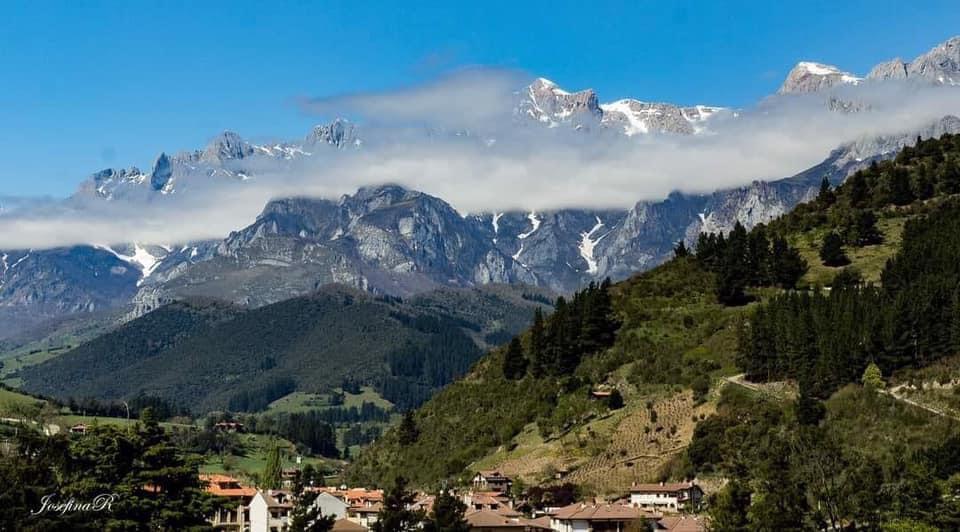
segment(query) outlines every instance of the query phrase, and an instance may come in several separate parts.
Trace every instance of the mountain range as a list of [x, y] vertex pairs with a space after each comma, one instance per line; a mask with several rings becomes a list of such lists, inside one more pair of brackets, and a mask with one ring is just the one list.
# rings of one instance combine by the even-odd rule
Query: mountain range
[[[221, 239], [179, 243], [141, 242], [81, 245], [54, 249], [0, 250], [0, 338], [20, 334], [47, 321], [75, 313], [119, 309], [130, 319], [184, 297], [210, 297], [255, 308], [311, 292], [328, 283], [339, 283], [375, 293], [407, 296], [446, 286], [468, 287], [494, 283], [538, 285], [557, 292], [570, 292], [604, 276], [619, 279], [661, 263], [681, 239], [691, 244], [700, 232], [728, 231], [737, 221], [749, 228], [772, 219], [813, 196], [824, 176], [835, 184], [872, 161], [889, 157], [918, 138], [960, 131], [960, 118], [946, 116], [921, 130], [912, 129], [896, 135], [856, 139], [835, 149], [819, 164], [796, 175], [703, 194], [674, 193], [659, 201], [639, 201], [630, 209], [564, 209], [545, 211], [497, 211], [464, 215], [441, 198], [393, 185], [366, 187], [335, 200], [299, 197], [278, 198], [267, 204], [254, 222]], [[231, 131], [220, 134], [201, 150], [159, 155], [149, 172], [134, 168], [101, 170], [88, 177], [65, 203], [88, 206], [103, 202], [160, 202], [164, 197], [203, 193], [202, 185], [213, 182], [242, 185], [256, 179], [265, 162], [278, 167], [304, 160], [366, 149], [363, 127], [341, 118], [312, 129], [301, 141], [252, 144]], [[684, 106], [627, 99], [602, 104], [593, 90], [570, 92], [541, 77], [517, 93], [513, 108], [514, 126], [573, 131], [600, 140], [661, 135], [712, 135], [716, 121], [738, 119], [738, 110], [706, 105]], [[880, 83], [892, 79], [947, 85], [960, 83], [960, 38], [953, 38], [908, 63], [897, 59], [879, 65], [863, 78], [822, 63], [802, 61], [789, 73], [777, 97], [828, 90], [842, 84]]]

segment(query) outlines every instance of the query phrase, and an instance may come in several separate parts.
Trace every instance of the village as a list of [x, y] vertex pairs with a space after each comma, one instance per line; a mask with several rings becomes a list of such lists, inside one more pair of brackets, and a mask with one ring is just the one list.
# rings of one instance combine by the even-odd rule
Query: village
[[[521, 507], [530, 508], [511, 494], [512, 479], [497, 470], [477, 472], [468, 486], [462, 489], [448, 489], [467, 507], [464, 516], [472, 532], [618, 532], [652, 530], [674, 532], [701, 532], [707, 529], [704, 519], [697, 514], [705, 500], [703, 492], [697, 482], [633, 484], [628, 494], [614, 500], [583, 500], [560, 506], [545, 505], [542, 509], [526, 513], [519, 511]], [[284, 488], [263, 490], [245, 484], [233, 477], [221, 474], [200, 475], [208, 493], [227, 499], [231, 502], [210, 519], [211, 526], [219, 530], [245, 532], [281, 532], [288, 529], [296, 502], [293, 486], [297, 473], [296, 469], [284, 470]], [[373, 529], [384, 506], [384, 490], [345, 486], [331, 487], [303, 486], [303, 492], [316, 494], [313, 504], [321, 516], [334, 518], [333, 532], [362, 532]], [[419, 492], [407, 509], [430, 515], [437, 495]]]

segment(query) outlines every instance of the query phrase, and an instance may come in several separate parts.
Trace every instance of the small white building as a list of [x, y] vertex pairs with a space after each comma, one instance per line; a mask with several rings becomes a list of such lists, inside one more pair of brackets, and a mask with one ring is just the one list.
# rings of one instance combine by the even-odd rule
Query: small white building
[[503, 493], [509, 491], [512, 484], [512, 480], [497, 470], [492, 470], [488, 471], [480, 471], [473, 477], [472, 482], [474, 489], [480, 491], [490, 491]]
[[634, 484], [631, 488], [630, 503], [640, 508], [654, 510], [678, 512], [682, 510], [698, 510], [703, 498], [703, 491], [698, 485], [692, 482], [676, 483]]
[[369, 506], [353, 506], [348, 509], [348, 520], [360, 525], [368, 529], [372, 528], [373, 524], [377, 522], [379, 513], [382, 508], [381, 503], [376, 503]]
[[348, 518], [348, 510], [350, 506], [344, 501], [327, 492], [320, 492], [315, 499], [314, 505], [319, 509], [322, 516], [335, 516], [337, 520]]
[[250, 532], [281, 532], [289, 527], [291, 514], [293, 507], [291, 502], [277, 500], [271, 493], [258, 490], [249, 505], [249, 512]]

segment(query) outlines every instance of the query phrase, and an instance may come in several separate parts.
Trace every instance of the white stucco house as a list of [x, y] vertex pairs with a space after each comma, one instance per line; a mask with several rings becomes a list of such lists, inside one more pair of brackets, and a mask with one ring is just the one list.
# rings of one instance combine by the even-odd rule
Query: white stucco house
[[[265, 492], [258, 490], [249, 504], [249, 514], [250, 532], [281, 532], [289, 527], [293, 504], [279, 493]], [[280, 500], [274, 496], [279, 496]]]
[[678, 512], [682, 510], [696, 510], [700, 507], [703, 497], [703, 491], [696, 483], [690, 482], [676, 483], [634, 484], [631, 488], [630, 503], [639, 508], [654, 510]]
[[320, 492], [315, 500], [314, 505], [319, 508], [321, 515], [326, 516], [335, 516], [337, 520], [348, 518], [348, 508], [351, 506], [343, 500], [327, 492]]

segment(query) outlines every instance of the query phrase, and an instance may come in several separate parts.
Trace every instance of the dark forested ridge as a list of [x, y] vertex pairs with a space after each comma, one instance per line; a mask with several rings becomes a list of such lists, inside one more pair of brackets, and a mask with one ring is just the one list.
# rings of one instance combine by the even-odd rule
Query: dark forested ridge
[[[486, 335], [513, 334], [528, 323], [536, 304], [521, 296], [521, 288], [500, 287], [426, 294], [408, 302], [393, 298], [379, 297], [334, 285], [315, 294], [251, 310], [208, 301], [184, 301], [165, 306], [78, 347], [46, 363], [21, 370], [25, 389], [61, 398], [117, 400], [144, 394], [159, 397], [197, 413], [219, 408], [241, 411], [260, 411], [272, 401], [293, 391], [325, 392], [341, 385], [347, 376], [355, 382], [374, 386], [384, 397], [404, 409], [419, 405], [435, 390], [466, 371], [481, 354]], [[487, 312], [472, 313], [445, 306], [465, 304], [476, 299]]]

